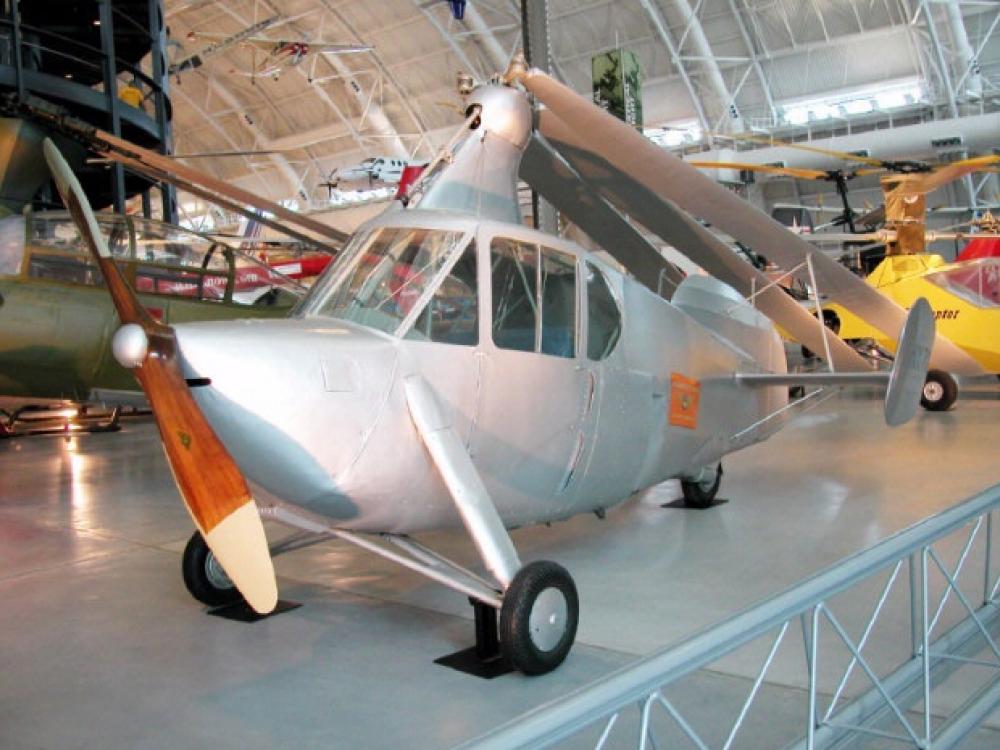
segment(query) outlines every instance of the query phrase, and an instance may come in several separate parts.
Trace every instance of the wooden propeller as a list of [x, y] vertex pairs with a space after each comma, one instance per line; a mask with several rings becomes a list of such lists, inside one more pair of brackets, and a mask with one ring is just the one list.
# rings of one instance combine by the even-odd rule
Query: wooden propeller
[[273, 610], [277, 600], [276, 580], [265, 534], [253, 499], [242, 473], [207, 421], [188, 388], [181, 369], [180, 354], [174, 329], [153, 319], [137, 299], [117, 268], [78, 180], [53, 142], [46, 138], [43, 151], [59, 191], [106, 282], [123, 327], [116, 333], [116, 349], [123, 333], [125, 346], [131, 353], [127, 366], [131, 366], [153, 410], [165, 451], [185, 505], [214, 555], [251, 607], [262, 614]]

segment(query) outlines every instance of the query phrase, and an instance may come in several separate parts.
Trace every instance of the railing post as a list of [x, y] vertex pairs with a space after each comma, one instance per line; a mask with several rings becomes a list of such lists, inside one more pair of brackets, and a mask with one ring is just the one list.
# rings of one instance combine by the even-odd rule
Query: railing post
[[916, 658], [920, 652], [920, 637], [918, 625], [919, 617], [918, 607], [919, 597], [917, 565], [917, 555], [914, 553], [909, 556], [908, 562], [910, 597], [911, 652], [911, 656]]
[[[117, 92], [117, 70], [114, 39], [114, 19], [110, 0], [98, 0], [101, 44], [103, 59], [103, 80], [110, 121], [110, 130], [116, 137], [121, 135], [120, 113]], [[125, 192], [124, 169], [120, 163], [115, 163], [112, 167], [112, 175], [113, 205], [116, 213], [125, 213]]]
[[807, 750], [814, 750], [817, 710], [817, 678], [819, 613], [824, 604], [820, 603], [811, 609], [810, 635], [809, 644], [809, 688], [808, 707], [809, 719], [807, 731]]
[[987, 511], [986, 516], [986, 537], [984, 581], [984, 586], [983, 605], [988, 604], [991, 599], [993, 578], [992, 577], [992, 561], [993, 511]]
[[921, 612], [923, 683], [924, 713], [924, 747], [928, 750], [931, 746], [931, 703], [930, 662], [928, 606], [929, 602], [928, 567], [928, 545], [921, 548]]

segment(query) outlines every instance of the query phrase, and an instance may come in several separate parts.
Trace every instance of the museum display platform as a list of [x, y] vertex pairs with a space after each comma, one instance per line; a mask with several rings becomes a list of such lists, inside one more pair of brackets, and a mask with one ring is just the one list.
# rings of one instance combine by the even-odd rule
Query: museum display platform
[[[303, 607], [251, 624], [212, 617], [184, 590], [179, 557], [192, 528], [167, 468], [153, 422], [128, 422], [119, 433], [0, 440], [0, 622], [0, 748], [75, 747], [211, 747], [215, 748], [450, 747], [568, 692], [628, 662], [713, 624], [831, 564], [1000, 481], [1000, 391], [993, 385], [964, 389], [956, 408], [949, 413], [919, 413], [912, 423], [891, 431], [882, 425], [880, 403], [869, 397], [840, 395], [801, 415], [770, 441], [726, 458], [721, 504], [704, 511], [668, 507], [680, 494], [672, 481], [609, 511], [605, 520], [590, 516], [512, 533], [523, 559], [552, 558], [571, 570], [580, 591], [581, 613], [577, 643], [562, 668], [537, 679], [513, 673], [487, 680], [437, 665], [434, 660], [473, 644], [472, 609], [464, 597], [343, 543], [324, 544], [276, 559], [281, 596]], [[764, 699], [750, 720], [773, 728], [774, 744], [784, 744], [784, 729], [802, 724], [796, 707], [803, 692], [792, 664], [778, 660], [767, 677]], [[719, 702], [742, 700], [758, 665], [736, 655], [694, 679], [691, 688], [708, 715]], [[422, 536], [422, 540], [461, 562], [477, 564], [470, 541], [459, 531]], [[1000, 748], [1000, 715], [995, 714], [966, 741], [969, 748]], [[870, 649], [895, 635], [877, 631]]]

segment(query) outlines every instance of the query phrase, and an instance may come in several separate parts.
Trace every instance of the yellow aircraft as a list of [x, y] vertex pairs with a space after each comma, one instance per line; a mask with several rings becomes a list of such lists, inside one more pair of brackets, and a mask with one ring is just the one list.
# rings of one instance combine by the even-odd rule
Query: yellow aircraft
[[[909, 308], [919, 297], [926, 297], [933, 309], [938, 331], [974, 358], [989, 373], [1000, 373], [1000, 258], [985, 258], [948, 264], [942, 256], [934, 254], [888, 255], [865, 280], [902, 307]], [[834, 303], [823, 303], [824, 321], [847, 341], [873, 340], [879, 347], [893, 352], [896, 344], [880, 331], [842, 306]], [[949, 409], [957, 397], [957, 384], [950, 374], [932, 369], [925, 384], [922, 402], [925, 408], [936, 411]]]
[[[954, 239], [995, 236], [996, 223], [988, 212], [982, 221], [988, 233], [972, 234], [927, 231], [926, 222], [926, 194], [971, 172], [996, 171], [1000, 156], [988, 155], [936, 167], [917, 162], [886, 162], [812, 147], [806, 149], [867, 163], [870, 167], [847, 174], [839, 170], [824, 171], [730, 162], [689, 162], [702, 169], [738, 169], [780, 174], [800, 179], [835, 181], [845, 209], [838, 223], [848, 224], [851, 234], [820, 234], [809, 237], [813, 241], [866, 241], [885, 245], [887, 255], [865, 280], [900, 306], [908, 309], [919, 297], [926, 297], [934, 311], [938, 332], [965, 352], [988, 373], [1000, 374], [1000, 258], [983, 258], [949, 264], [942, 256], [926, 253], [927, 242], [936, 239]], [[846, 180], [858, 174], [871, 174], [883, 169], [889, 171], [880, 178], [885, 200], [877, 218], [884, 223], [884, 229], [870, 233], [855, 233], [853, 212], [847, 200]], [[823, 322], [848, 343], [874, 342], [880, 350], [894, 351], [896, 343], [879, 328], [834, 301], [824, 301], [822, 284], [815, 292], [821, 295]], [[958, 385], [951, 373], [933, 368], [928, 374], [921, 403], [929, 411], [949, 410], [958, 396]], [[809, 279], [795, 277], [807, 285]], [[793, 148], [799, 144], [782, 143]]]

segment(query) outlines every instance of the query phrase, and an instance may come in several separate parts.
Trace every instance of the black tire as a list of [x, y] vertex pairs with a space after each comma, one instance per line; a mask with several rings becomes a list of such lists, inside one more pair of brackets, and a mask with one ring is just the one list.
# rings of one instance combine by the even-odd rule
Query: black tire
[[[576, 587], [570, 575], [561, 565], [548, 561], [535, 561], [524, 566], [516, 575], [504, 595], [499, 618], [499, 637], [503, 654], [518, 670], [529, 675], [544, 674], [556, 668], [563, 662], [574, 642], [578, 623], [579, 603]], [[544, 609], [536, 611], [535, 606], [543, 596], [542, 607], [554, 606], [555, 610], [546, 618]]]
[[723, 471], [721, 462], [717, 467], [713, 478], [701, 481], [689, 481], [681, 480], [681, 485], [685, 507], [703, 509], [710, 507], [713, 503], [720, 487]]
[[185, 586], [195, 599], [208, 606], [219, 606], [235, 603], [242, 600], [242, 596], [225, 575], [200, 533], [196, 531], [189, 540], [185, 548], [182, 559], [182, 570]]
[[931, 411], [946, 411], [952, 407], [958, 397], [958, 385], [954, 378], [947, 372], [932, 369], [928, 372], [923, 389], [920, 402], [924, 409]]

